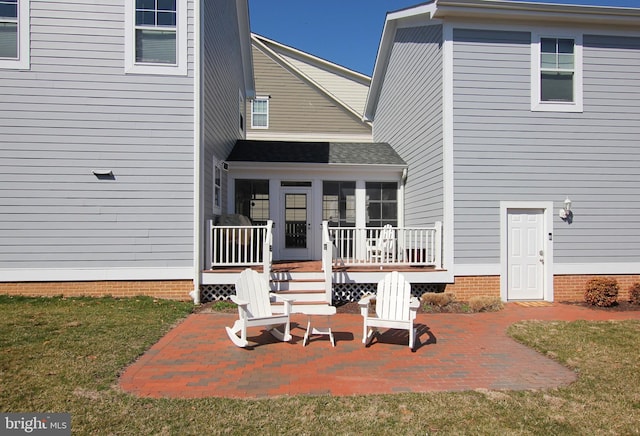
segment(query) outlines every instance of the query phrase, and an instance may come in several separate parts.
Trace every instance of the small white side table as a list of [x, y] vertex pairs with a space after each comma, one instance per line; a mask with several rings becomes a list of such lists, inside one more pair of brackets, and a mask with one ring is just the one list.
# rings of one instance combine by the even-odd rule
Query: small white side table
[[[328, 305], [319, 305], [313, 307], [301, 308], [299, 312], [307, 315], [307, 327], [303, 342], [303, 346], [307, 345], [310, 335], [328, 335], [332, 346], [335, 347], [335, 342], [331, 327], [331, 319], [329, 317], [336, 314], [336, 307]], [[327, 322], [326, 327], [312, 327], [312, 316], [326, 316]]]

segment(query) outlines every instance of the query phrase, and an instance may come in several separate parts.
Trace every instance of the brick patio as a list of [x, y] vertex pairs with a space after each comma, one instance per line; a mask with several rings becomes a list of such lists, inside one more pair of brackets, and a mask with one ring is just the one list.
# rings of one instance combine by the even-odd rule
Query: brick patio
[[293, 340], [289, 343], [278, 342], [271, 335], [256, 328], [249, 330], [250, 349], [236, 348], [227, 337], [224, 327], [233, 325], [237, 314], [205, 313], [192, 314], [165, 336], [122, 374], [120, 384], [124, 390], [138, 396], [180, 398], [222, 397], [233, 398], [262, 398], [291, 395], [345, 395], [497, 389], [519, 390], [553, 388], [569, 384], [576, 379], [576, 374], [563, 366], [510, 339], [505, 332], [509, 325], [520, 320], [605, 320], [640, 319], [640, 312], [611, 312], [564, 304], [528, 307], [511, 303], [502, 312], [473, 314], [419, 314], [417, 352], [411, 352], [407, 345], [407, 332], [386, 332], [368, 348], [362, 346], [362, 316], [354, 314], [337, 314], [331, 318], [337, 346], [332, 348], [327, 336], [313, 337], [308, 346], [302, 346], [306, 316], [292, 315]]

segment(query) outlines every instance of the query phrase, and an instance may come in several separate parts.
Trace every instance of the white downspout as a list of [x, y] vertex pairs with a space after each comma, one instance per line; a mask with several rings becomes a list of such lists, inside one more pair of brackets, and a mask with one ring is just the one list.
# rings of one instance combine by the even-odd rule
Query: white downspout
[[201, 148], [202, 142], [201, 138], [202, 134], [201, 129], [201, 100], [200, 96], [201, 90], [201, 57], [202, 55], [200, 39], [202, 34], [201, 29], [202, 22], [201, 17], [201, 9], [200, 0], [194, 1], [194, 15], [195, 19], [194, 28], [194, 85], [193, 89], [194, 93], [194, 160], [194, 190], [193, 194], [194, 198], [193, 223], [194, 228], [193, 237], [193, 290], [189, 293], [195, 305], [200, 304], [200, 273], [201, 257], [202, 213], [201, 196], [202, 152]]

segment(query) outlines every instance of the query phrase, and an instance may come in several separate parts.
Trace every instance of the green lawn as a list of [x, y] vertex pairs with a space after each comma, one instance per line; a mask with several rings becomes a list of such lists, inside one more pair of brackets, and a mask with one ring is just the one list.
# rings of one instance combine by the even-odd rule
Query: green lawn
[[156, 400], [136, 398], [119, 390], [117, 382], [118, 373], [192, 310], [192, 304], [142, 298], [130, 299], [31, 299], [0, 296], [0, 412], [71, 412], [73, 434], [145, 435], [150, 434], [296, 434], [385, 434], [403, 435], [450, 434], [520, 434], [547, 435], [640, 434], [640, 321], [598, 323], [592, 322], [553, 323], [525, 322], [511, 326], [510, 335], [578, 371], [580, 380], [568, 387], [542, 391], [489, 391], [344, 397], [315, 396], [256, 400], [205, 399], [199, 400]]

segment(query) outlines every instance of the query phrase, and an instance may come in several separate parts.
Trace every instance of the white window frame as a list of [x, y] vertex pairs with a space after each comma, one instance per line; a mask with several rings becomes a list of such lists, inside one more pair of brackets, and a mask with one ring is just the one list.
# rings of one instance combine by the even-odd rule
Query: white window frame
[[[269, 129], [269, 96], [258, 96], [251, 100], [251, 129]], [[254, 116], [257, 114], [254, 110], [254, 102], [257, 101], [266, 102], [266, 113], [257, 113], [260, 115], [266, 115], [266, 125], [256, 125], [255, 123]]]
[[187, 61], [188, 46], [187, 41], [188, 37], [187, 0], [176, 0], [176, 12], [177, 16], [176, 21], [176, 64], [164, 64], [142, 63], [136, 62], [136, 40], [135, 36], [136, 28], [135, 22], [136, 4], [135, 0], [125, 0], [125, 73], [130, 74], [176, 75], [187, 75], [188, 69]]
[[[583, 38], [582, 34], [578, 33], [556, 32], [551, 31], [543, 33], [532, 33], [531, 52], [531, 111], [554, 112], [583, 112]], [[541, 39], [545, 38], [562, 39], [570, 39], [574, 40], [574, 75], [573, 79], [574, 93], [574, 102], [550, 102], [541, 100]]]
[[30, 0], [18, 0], [18, 12], [17, 23], [18, 33], [17, 37], [18, 43], [17, 58], [0, 58], [0, 69], [22, 69], [26, 70], [30, 68]]

